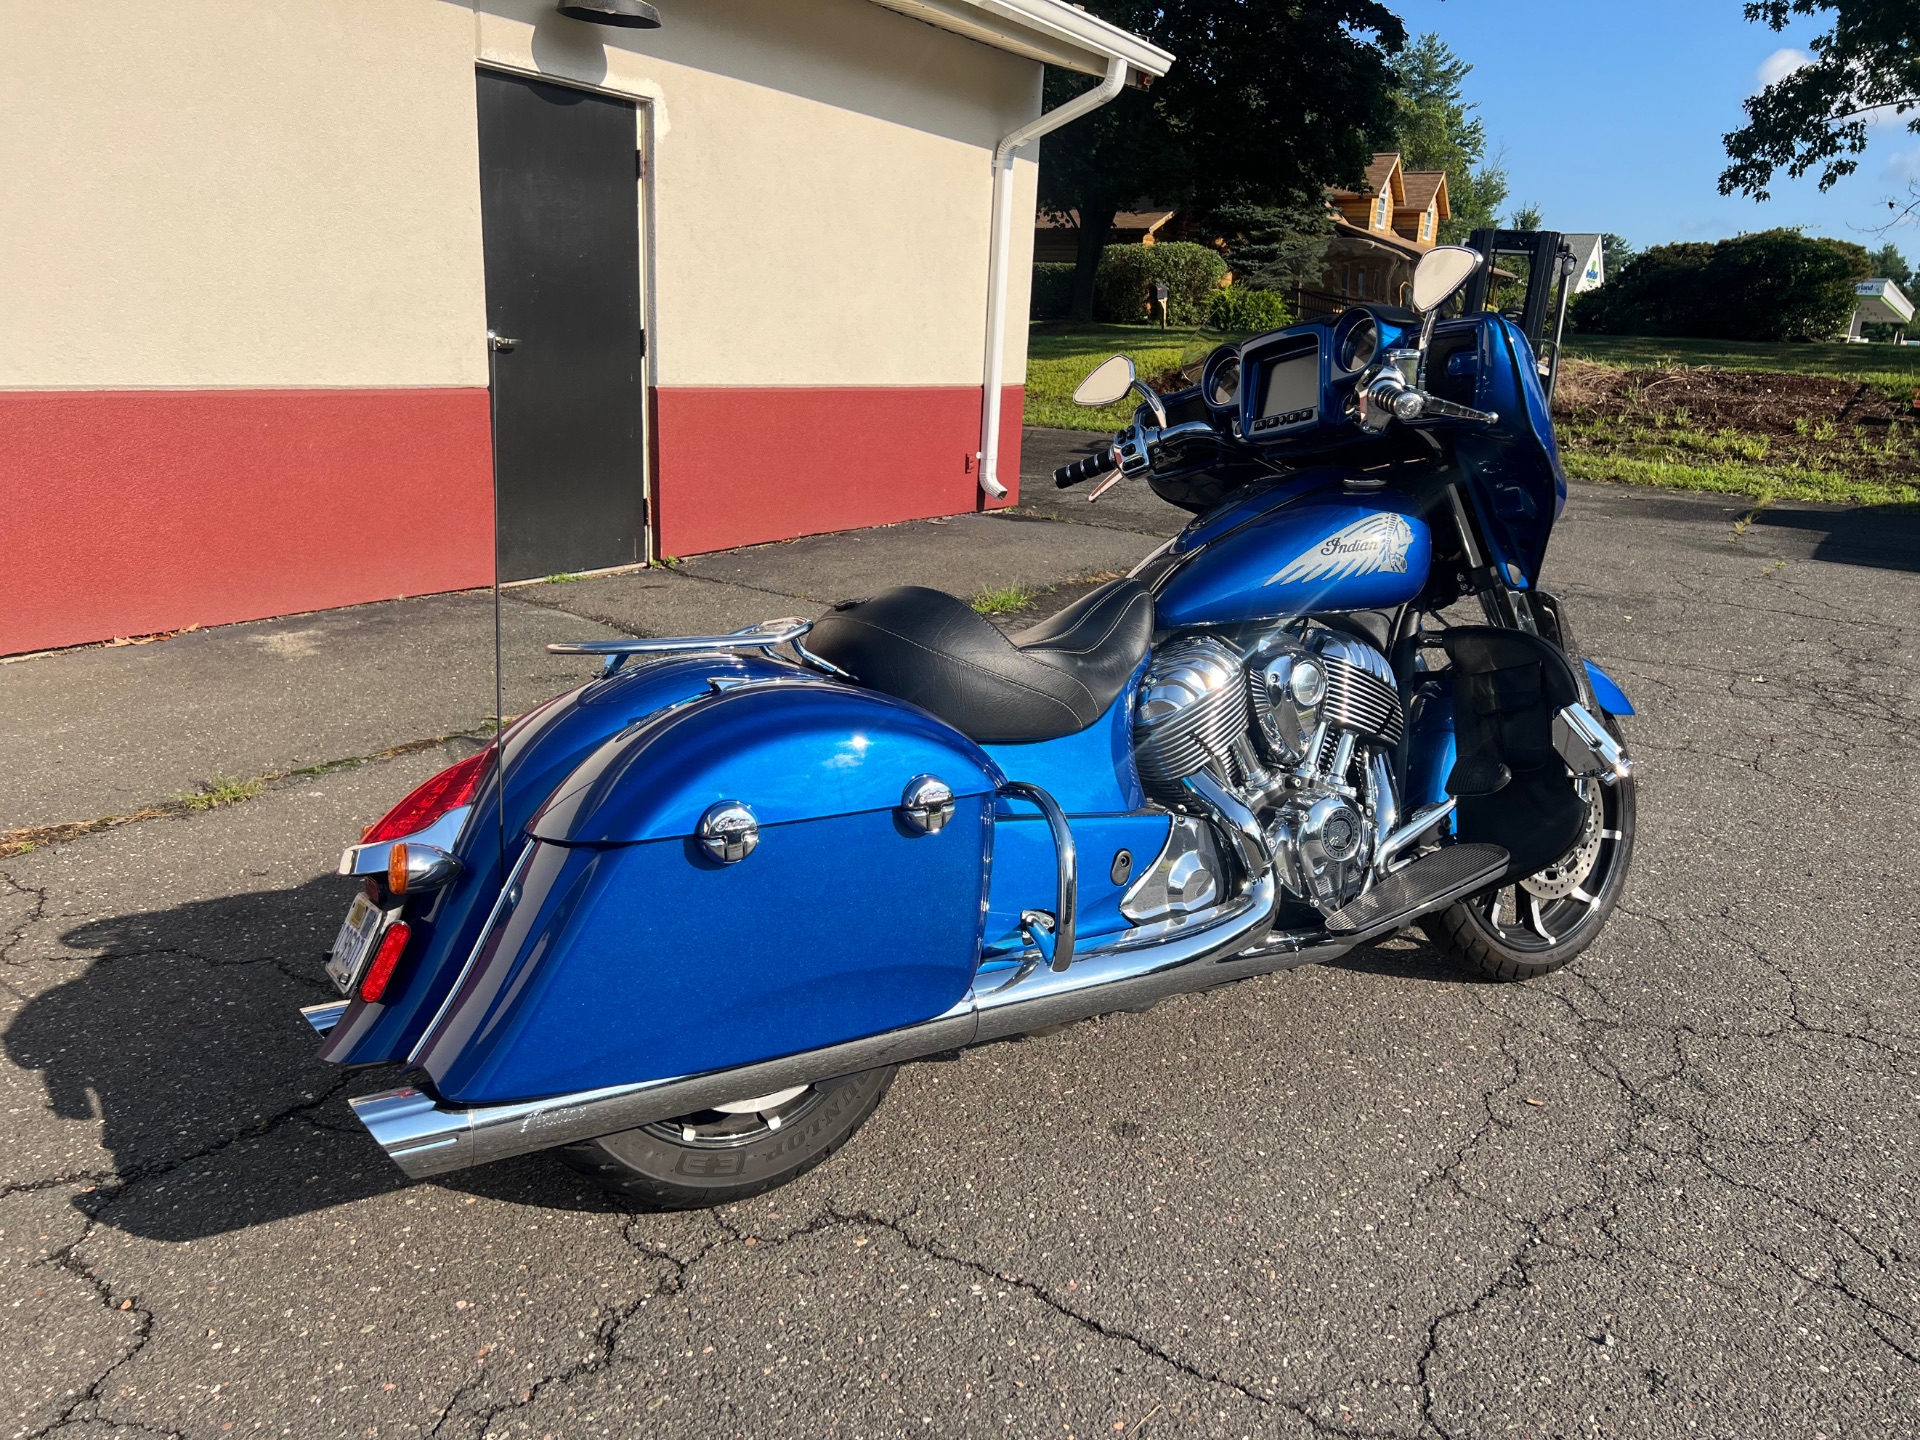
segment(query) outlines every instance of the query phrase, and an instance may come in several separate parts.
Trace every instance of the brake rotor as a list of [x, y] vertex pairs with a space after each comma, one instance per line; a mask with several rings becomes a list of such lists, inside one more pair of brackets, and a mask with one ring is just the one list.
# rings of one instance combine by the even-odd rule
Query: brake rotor
[[1586, 789], [1588, 812], [1581, 838], [1571, 850], [1559, 860], [1519, 882], [1521, 889], [1543, 900], [1557, 900], [1566, 898], [1583, 885], [1594, 869], [1603, 839], [1604, 813], [1599, 786], [1589, 780], [1580, 782]]

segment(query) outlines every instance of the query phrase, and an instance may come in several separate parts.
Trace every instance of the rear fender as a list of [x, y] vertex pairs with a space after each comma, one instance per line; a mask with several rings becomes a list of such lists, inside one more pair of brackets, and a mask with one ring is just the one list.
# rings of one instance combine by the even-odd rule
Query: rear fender
[[[528, 827], [533, 844], [514, 905], [500, 917], [415, 1057], [445, 1100], [477, 1105], [704, 1072], [858, 1039], [936, 1017], [965, 1001], [979, 958], [998, 769], [975, 744], [916, 707], [829, 680], [787, 680], [734, 687], [659, 714], [612, 737], [565, 779]], [[745, 803], [758, 823], [758, 845], [733, 864], [712, 860], [695, 837], [702, 814], [721, 800]], [[928, 773], [945, 782], [955, 796], [953, 817], [936, 833], [920, 833], [900, 809], [908, 783]]]

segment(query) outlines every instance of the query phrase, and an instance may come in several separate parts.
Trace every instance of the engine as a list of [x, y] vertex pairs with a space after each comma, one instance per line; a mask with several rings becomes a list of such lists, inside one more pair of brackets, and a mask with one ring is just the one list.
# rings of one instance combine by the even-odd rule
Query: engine
[[[1391, 665], [1375, 647], [1341, 632], [1307, 621], [1268, 633], [1247, 650], [1210, 635], [1173, 641], [1155, 655], [1137, 701], [1135, 744], [1139, 773], [1149, 794], [1169, 807], [1192, 812], [1196, 796], [1184, 782], [1206, 771], [1253, 812], [1288, 892], [1326, 913], [1353, 901], [1366, 887], [1377, 846], [1400, 818], [1389, 756], [1400, 740], [1406, 723]], [[1155, 871], [1179, 864], [1187, 874], [1218, 859], [1211, 846], [1191, 837], [1201, 826], [1175, 832], [1189, 836], [1197, 855], [1173, 855], [1174, 843]], [[1165, 876], [1155, 891], [1143, 875], [1139, 898], [1166, 892]], [[1133, 919], [1160, 918], [1140, 907], [1125, 908]]]

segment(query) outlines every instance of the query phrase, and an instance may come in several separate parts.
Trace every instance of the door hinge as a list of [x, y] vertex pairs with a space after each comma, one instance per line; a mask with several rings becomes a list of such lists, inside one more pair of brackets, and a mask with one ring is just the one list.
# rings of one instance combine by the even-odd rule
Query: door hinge
[[645, 179], [645, 150], [636, 150], [636, 179]]
[[647, 352], [647, 332], [643, 327], [639, 333], [639, 352], [641, 357], [644, 358]]

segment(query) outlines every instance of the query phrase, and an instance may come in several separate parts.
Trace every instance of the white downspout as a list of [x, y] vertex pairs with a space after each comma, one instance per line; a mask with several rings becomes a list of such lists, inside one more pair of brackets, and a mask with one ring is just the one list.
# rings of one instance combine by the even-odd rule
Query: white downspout
[[1013, 214], [1013, 151], [1114, 99], [1123, 87], [1129, 68], [1125, 58], [1109, 57], [1107, 72], [1101, 84], [1002, 137], [995, 150], [988, 290], [987, 336], [983, 370], [983, 401], [978, 484], [988, 497], [997, 499], [1009, 494], [997, 475], [1006, 317], [1006, 296]]

